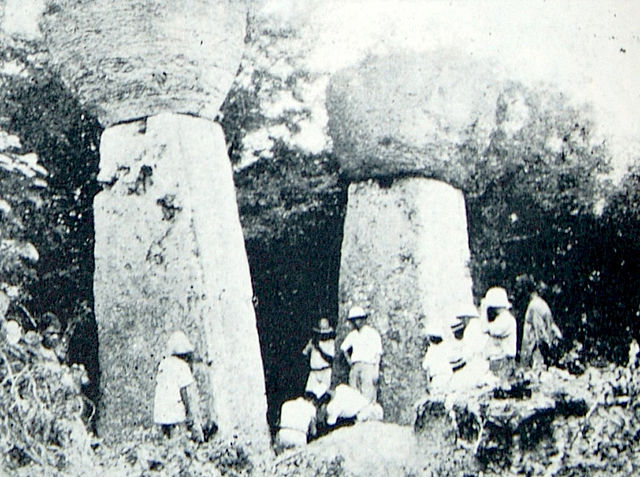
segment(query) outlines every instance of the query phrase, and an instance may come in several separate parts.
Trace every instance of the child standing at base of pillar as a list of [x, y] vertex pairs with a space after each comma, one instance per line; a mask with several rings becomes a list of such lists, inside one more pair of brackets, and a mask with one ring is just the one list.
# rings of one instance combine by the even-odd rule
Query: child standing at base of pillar
[[193, 439], [199, 442], [204, 442], [203, 429], [198, 410], [198, 399], [197, 386], [189, 364], [194, 350], [193, 345], [182, 331], [174, 331], [169, 339], [167, 346], [167, 353], [159, 365], [156, 381], [154, 404], [154, 422], [160, 426], [164, 435], [170, 438], [182, 430], [191, 429]]

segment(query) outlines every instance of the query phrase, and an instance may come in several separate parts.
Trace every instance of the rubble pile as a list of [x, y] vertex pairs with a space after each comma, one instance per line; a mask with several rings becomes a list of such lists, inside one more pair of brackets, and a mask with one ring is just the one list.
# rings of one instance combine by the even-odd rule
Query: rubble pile
[[638, 400], [640, 389], [640, 373], [632, 367], [616, 367], [612, 365], [606, 368], [589, 368], [579, 377], [557, 368], [529, 371], [495, 389], [482, 389], [471, 392], [445, 396], [430, 396], [418, 405], [415, 431], [423, 446], [429, 447], [439, 463], [446, 464], [448, 470], [483, 472], [490, 475], [632, 475], [640, 471], [640, 404]]

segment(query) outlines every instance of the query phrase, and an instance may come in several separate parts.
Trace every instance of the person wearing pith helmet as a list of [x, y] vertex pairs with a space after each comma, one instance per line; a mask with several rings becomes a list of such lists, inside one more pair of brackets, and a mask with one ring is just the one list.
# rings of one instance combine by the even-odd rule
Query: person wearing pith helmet
[[[476, 357], [483, 356], [486, 347], [487, 335], [486, 330], [483, 326], [479, 317], [479, 313], [475, 306], [471, 303], [465, 303], [458, 306], [456, 313], [456, 320], [462, 324], [462, 344], [468, 361]], [[457, 328], [453, 334], [459, 333]]]
[[190, 365], [195, 348], [184, 332], [177, 330], [172, 333], [168, 339], [166, 354], [161, 361], [157, 372], [154, 405], [154, 422], [160, 426], [164, 435], [169, 438], [176, 433], [190, 428], [193, 439], [202, 442], [204, 438], [202, 423], [199, 416], [197, 386]]
[[383, 352], [381, 337], [377, 330], [366, 323], [368, 315], [361, 306], [353, 306], [349, 311], [347, 318], [353, 329], [345, 338], [340, 348], [350, 367], [349, 380], [349, 385], [357, 390], [371, 402], [377, 401], [377, 386], [379, 375], [380, 360]]
[[483, 300], [483, 306], [486, 310], [486, 324], [489, 337], [487, 343], [486, 351], [491, 370], [500, 378], [508, 378], [513, 374], [517, 347], [517, 325], [515, 317], [510, 313], [511, 305], [506, 290], [501, 287], [493, 287], [488, 289]]

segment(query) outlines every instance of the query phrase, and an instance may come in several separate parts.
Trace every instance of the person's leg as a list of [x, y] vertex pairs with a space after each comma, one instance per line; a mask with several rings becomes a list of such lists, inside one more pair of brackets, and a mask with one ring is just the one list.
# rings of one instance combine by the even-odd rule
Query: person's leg
[[365, 364], [362, 366], [361, 381], [361, 392], [369, 401], [373, 402], [377, 402], [377, 392], [378, 370], [377, 366], [370, 364]]
[[351, 366], [349, 374], [349, 386], [355, 389], [359, 389], [358, 385], [359, 365], [361, 363], [353, 363]]

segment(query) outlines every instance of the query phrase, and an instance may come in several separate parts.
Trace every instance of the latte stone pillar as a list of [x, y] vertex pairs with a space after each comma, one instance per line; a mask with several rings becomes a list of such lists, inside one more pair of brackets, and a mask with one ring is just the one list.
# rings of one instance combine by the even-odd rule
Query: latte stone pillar
[[[469, 269], [470, 256], [464, 195], [461, 188], [468, 170], [455, 152], [466, 131], [475, 130], [473, 140], [484, 141], [483, 132], [491, 130], [491, 122], [495, 120], [495, 99], [489, 76], [483, 82], [484, 69], [463, 59], [437, 54], [424, 57], [405, 55], [370, 58], [363, 64], [335, 73], [326, 92], [330, 134], [343, 176], [350, 180], [342, 246], [339, 282], [339, 300], [338, 347], [349, 330], [345, 319], [351, 306], [360, 305], [370, 312], [369, 323], [381, 333], [384, 352], [381, 364], [378, 399], [384, 410], [386, 420], [403, 424], [413, 424], [415, 417], [414, 403], [427, 391], [421, 364], [425, 351], [425, 328], [435, 321], [448, 328], [459, 304], [472, 303], [472, 281]], [[335, 381], [346, 381], [348, 370], [345, 361], [339, 358], [334, 366]]]
[[101, 138], [99, 182], [104, 186], [94, 201], [95, 231], [95, 313], [98, 326], [101, 394], [97, 432], [108, 441], [116, 440], [135, 427], [152, 425], [155, 375], [171, 331], [182, 329], [196, 347], [194, 368], [204, 415], [215, 419], [223, 436], [249, 441], [254, 449], [269, 446], [264, 377], [252, 298], [252, 287], [237, 207], [232, 172], [222, 130], [214, 120], [232, 82], [242, 54], [246, 17], [246, 2], [229, 0], [83, 0], [52, 0], [41, 22], [52, 65], [105, 128]]
[[[387, 420], [410, 425], [415, 414], [412, 405], [424, 394], [425, 384], [421, 363], [425, 350], [423, 325], [432, 320], [445, 322], [452, 317], [457, 304], [471, 302], [471, 280], [467, 266], [469, 254], [464, 197], [460, 191], [443, 182], [424, 178], [404, 178], [396, 181], [389, 187], [382, 187], [374, 181], [354, 182], [349, 187], [342, 245], [339, 283], [340, 317], [344, 318], [352, 305], [360, 304], [370, 311], [369, 324], [376, 328], [382, 336], [384, 352], [382, 361], [378, 396]], [[339, 342], [347, 331], [342, 326]]]

